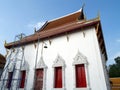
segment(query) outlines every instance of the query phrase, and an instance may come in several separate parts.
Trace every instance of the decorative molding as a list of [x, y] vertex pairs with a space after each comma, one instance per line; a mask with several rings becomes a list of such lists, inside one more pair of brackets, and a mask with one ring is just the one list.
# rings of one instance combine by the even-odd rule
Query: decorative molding
[[[54, 62], [53, 67], [53, 86], [52, 90], [66, 90], [65, 87], [65, 62], [63, 58], [59, 55], [58, 54]], [[62, 67], [62, 88], [54, 88], [54, 87], [55, 81], [54, 83], [55, 80], [54, 75], [55, 67]]]
[[9, 66], [8, 67], [8, 71], [11, 72], [13, 71], [14, 67], [14, 62], [10, 62]]
[[85, 39], [86, 34], [87, 33], [83, 32], [83, 36]]
[[69, 42], [69, 36], [67, 32], [66, 34], [67, 42]]
[[[79, 52], [79, 49], [74, 59], [73, 63], [73, 67], [74, 77], [73, 76], [74, 82], [74, 89], [72, 90], [90, 90], [89, 80], [88, 69], [87, 67], [88, 65], [87, 57], [83, 55], [83, 54]], [[86, 81], [87, 87], [85, 88], [76, 88], [76, 82], [75, 77], [76, 79], [75, 70], [75, 65], [77, 65], [78, 64], [84, 64], [86, 76]]]
[[52, 40], [49, 39], [49, 44], [51, 45], [52, 44]]
[[87, 59], [87, 57], [83, 55], [83, 54], [78, 51], [74, 59], [73, 65], [80, 64], [88, 64]]
[[29, 65], [27, 61], [25, 59], [22, 63], [21, 71], [22, 70], [27, 70], [28, 72], [29, 68]]
[[47, 67], [43, 59], [43, 57], [41, 57], [36, 67], [37, 69], [40, 68], [47, 68]]
[[53, 67], [57, 67], [62, 66], [64, 67], [65, 66], [65, 62], [63, 58], [59, 55], [58, 55], [54, 62]]
[[38, 69], [42, 68], [44, 73], [43, 76], [43, 86], [42, 90], [46, 90], [46, 79], [47, 67], [44, 61], [42, 55], [38, 63], [37, 64], [36, 69]]

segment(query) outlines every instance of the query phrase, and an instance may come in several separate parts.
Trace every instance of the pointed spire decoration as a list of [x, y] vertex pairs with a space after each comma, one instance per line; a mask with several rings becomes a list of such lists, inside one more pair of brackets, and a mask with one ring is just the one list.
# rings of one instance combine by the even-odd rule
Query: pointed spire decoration
[[83, 11], [85, 6], [85, 3], [84, 3], [79, 11], [81, 12], [81, 14], [78, 18], [78, 20], [84, 20], [82, 19], [86, 20], [86, 16], [85, 16]]
[[36, 68], [47, 68], [47, 67], [44, 61], [42, 56], [41, 55], [39, 62], [37, 64]]
[[5, 46], [7, 43], [5, 39], [4, 44]]
[[34, 33], [36, 33], [37, 29], [36, 31], [36, 26], [34, 29]]
[[100, 11], [98, 11], [97, 16], [98, 19], [100, 19]]
[[82, 7], [82, 11], [84, 9], [85, 5], [85, 3], [83, 3]]

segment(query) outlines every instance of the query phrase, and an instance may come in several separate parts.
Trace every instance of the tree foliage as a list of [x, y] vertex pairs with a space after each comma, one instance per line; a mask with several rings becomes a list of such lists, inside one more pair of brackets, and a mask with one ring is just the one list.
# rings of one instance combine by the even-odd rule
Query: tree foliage
[[112, 77], [120, 77], [120, 57], [117, 57], [113, 60], [115, 60], [115, 64], [108, 66], [110, 67], [109, 70], [109, 76]]

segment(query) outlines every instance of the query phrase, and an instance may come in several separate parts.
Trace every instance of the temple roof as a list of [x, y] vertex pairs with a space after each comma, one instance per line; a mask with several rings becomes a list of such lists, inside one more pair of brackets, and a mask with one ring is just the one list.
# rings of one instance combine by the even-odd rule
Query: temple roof
[[14, 45], [14, 47], [18, 47], [26, 44], [32, 43], [38, 41], [38, 39], [43, 40], [43, 39], [47, 39], [51, 37], [58, 36], [62, 34], [63, 34], [79, 30], [83, 30], [83, 28], [95, 27], [96, 28], [96, 32], [100, 46], [103, 53], [105, 53], [106, 57], [107, 60], [107, 56], [105, 47], [104, 40], [101, 27], [100, 18], [98, 17], [94, 19], [88, 20], [87, 21], [84, 15], [83, 10], [84, 9], [82, 9], [78, 11], [68, 15], [61, 17], [60, 18], [49, 21], [48, 21], [37, 31], [33, 34], [29, 36], [24, 37], [24, 38], [19, 41], [11, 42], [12, 43], [7, 43], [6, 42], [5, 47], [9, 49], [13, 47]]
[[69, 14], [65, 16], [63, 16], [59, 18], [49, 21], [46, 22], [37, 32], [46, 30], [50, 30], [50, 29], [59, 27], [67, 24], [71, 22], [72, 23], [77, 21], [78, 20], [84, 20], [84, 16], [83, 11], [81, 8], [80, 10], [73, 13]]

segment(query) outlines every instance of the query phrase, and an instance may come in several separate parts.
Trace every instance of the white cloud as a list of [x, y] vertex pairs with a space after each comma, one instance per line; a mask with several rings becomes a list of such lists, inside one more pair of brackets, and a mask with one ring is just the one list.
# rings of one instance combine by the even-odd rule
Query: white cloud
[[37, 25], [36, 23], [34, 27], [37, 29], [41, 28], [44, 24], [46, 22], [38, 22]]
[[30, 28], [36, 28], [36, 30], [40, 29], [44, 24], [46, 22], [38, 22], [34, 24], [28, 24], [27, 26]]
[[120, 43], [120, 39], [115, 40]]

